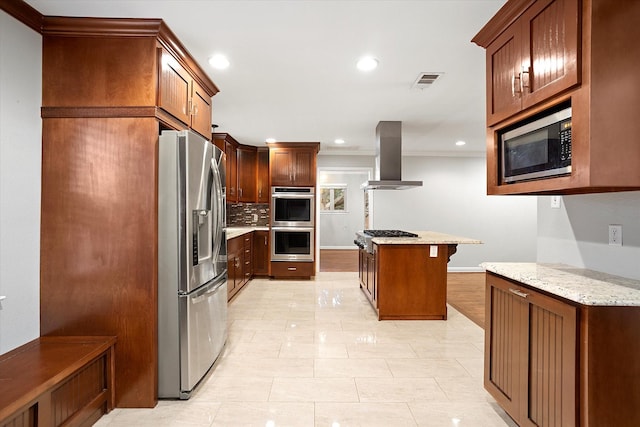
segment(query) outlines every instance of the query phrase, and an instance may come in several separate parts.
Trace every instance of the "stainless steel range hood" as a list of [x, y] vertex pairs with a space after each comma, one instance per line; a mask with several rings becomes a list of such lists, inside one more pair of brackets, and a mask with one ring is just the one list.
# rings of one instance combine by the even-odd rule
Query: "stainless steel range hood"
[[375, 180], [369, 180], [360, 187], [366, 190], [376, 190], [380, 189], [399, 190], [423, 186], [423, 181], [403, 181], [401, 176], [402, 150], [401, 129], [402, 125], [402, 121], [380, 121], [376, 127], [376, 153]]

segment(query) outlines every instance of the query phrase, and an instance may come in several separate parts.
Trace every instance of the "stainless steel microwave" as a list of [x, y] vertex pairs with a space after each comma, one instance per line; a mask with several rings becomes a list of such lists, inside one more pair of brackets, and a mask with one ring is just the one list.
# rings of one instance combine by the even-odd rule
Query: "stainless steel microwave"
[[570, 106], [522, 125], [510, 128], [499, 136], [501, 162], [501, 179], [503, 183], [511, 183], [528, 180], [553, 177], [571, 173], [572, 143], [571, 127], [572, 121], [572, 111]]

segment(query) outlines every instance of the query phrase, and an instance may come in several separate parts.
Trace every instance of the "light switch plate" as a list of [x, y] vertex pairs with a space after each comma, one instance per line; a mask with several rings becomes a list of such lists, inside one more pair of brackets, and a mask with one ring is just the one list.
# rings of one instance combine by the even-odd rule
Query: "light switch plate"
[[436, 245], [431, 245], [430, 248], [430, 257], [435, 258], [437, 258], [438, 254], [438, 246]]
[[555, 209], [559, 209], [561, 205], [561, 196], [551, 196], [550, 200], [551, 202], [551, 208]]

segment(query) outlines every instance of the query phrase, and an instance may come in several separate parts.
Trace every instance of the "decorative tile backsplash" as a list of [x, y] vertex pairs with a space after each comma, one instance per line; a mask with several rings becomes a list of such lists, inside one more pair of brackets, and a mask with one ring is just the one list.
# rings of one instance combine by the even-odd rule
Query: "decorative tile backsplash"
[[247, 203], [227, 203], [227, 226], [235, 227], [242, 226], [268, 226], [269, 222], [269, 204]]

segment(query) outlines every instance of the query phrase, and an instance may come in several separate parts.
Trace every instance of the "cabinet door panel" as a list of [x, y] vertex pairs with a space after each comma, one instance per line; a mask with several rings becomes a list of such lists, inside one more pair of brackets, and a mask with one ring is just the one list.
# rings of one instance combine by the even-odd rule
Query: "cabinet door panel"
[[194, 81], [192, 91], [192, 117], [191, 126], [194, 130], [202, 135], [207, 139], [211, 139], [211, 114], [212, 110], [211, 103], [211, 99], [201, 87]]
[[529, 379], [528, 390], [528, 404], [522, 417], [535, 426], [560, 426], [575, 425], [575, 382], [576, 364], [575, 360], [576, 350], [576, 311], [574, 307], [536, 293], [529, 296], [531, 302], [528, 307], [529, 342], [528, 347], [529, 358], [526, 375]]
[[158, 106], [165, 110], [188, 126], [190, 123], [190, 117], [189, 104], [191, 89], [191, 77], [187, 72], [177, 61], [173, 56], [166, 51], [162, 49], [160, 61], [160, 73], [158, 89]]
[[523, 391], [519, 376], [522, 370], [521, 351], [522, 344], [527, 342], [521, 337], [523, 328], [523, 313], [527, 313], [525, 302], [512, 294], [500, 283], [493, 281], [487, 284], [487, 314], [488, 318], [485, 324], [488, 328], [488, 342], [485, 351], [486, 365], [489, 369], [485, 369], [485, 386], [502, 406], [512, 417], [517, 418], [520, 411], [519, 398]]
[[226, 179], [227, 191], [227, 201], [234, 203], [238, 201], [237, 186], [237, 150], [231, 143], [226, 143], [226, 148], [225, 152], [227, 157]]
[[268, 275], [269, 264], [268, 231], [254, 231], [253, 248], [253, 273], [257, 276], [264, 276]]
[[528, 70], [523, 76], [523, 103], [522, 108], [526, 108], [553, 96], [580, 83], [578, 67], [578, 4], [577, 0], [548, 0], [536, 2], [522, 15], [524, 52], [523, 69]]
[[284, 185], [291, 185], [293, 177], [292, 176], [291, 152], [282, 150], [274, 149], [276, 150], [271, 150], [269, 159], [271, 180], [271, 186]]
[[520, 86], [521, 70], [520, 66], [522, 43], [520, 39], [520, 26], [516, 23], [511, 26], [488, 47], [486, 52], [487, 58], [487, 121], [488, 125], [494, 124], [518, 112], [521, 108]]
[[256, 195], [258, 203], [269, 203], [269, 154], [268, 150], [260, 150], [259, 148], [257, 155], [258, 156], [257, 163], [257, 182], [256, 187], [257, 195]]
[[238, 148], [237, 153], [238, 185], [238, 201], [243, 202], [256, 202], [256, 188], [257, 158], [257, 154], [255, 150], [251, 150], [240, 148]]
[[310, 151], [295, 150], [294, 155], [295, 153], [295, 159], [293, 175], [293, 184], [299, 186], [310, 186], [315, 185], [315, 172], [314, 153]]

